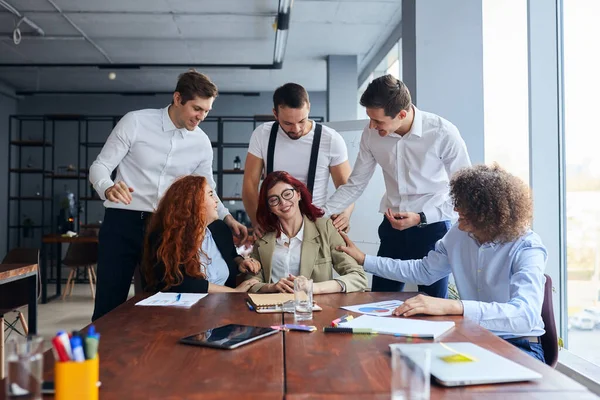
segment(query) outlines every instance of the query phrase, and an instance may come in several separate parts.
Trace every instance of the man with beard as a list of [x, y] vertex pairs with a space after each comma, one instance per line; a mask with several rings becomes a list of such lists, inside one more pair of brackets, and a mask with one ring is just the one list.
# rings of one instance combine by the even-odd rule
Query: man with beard
[[[216, 86], [206, 75], [193, 71], [180, 74], [171, 104], [161, 109], [145, 109], [127, 113], [114, 128], [97, 158], [90, 167], [90, 181], [104, 202], [105, 218], [99, 233], [98, 277], [93, 320], [97, 319], [126, 301], [135, 268], [141, 260], [147, 218], [151, 216], [163, 195], [176, 178], [186, 175], [201, 175], [207, 178], [211, 187], [215, 187], [212, 168], [213, 152], [210, 140], [198, 126], [207, 116], [218, 93]], [[219, 216], [243, 242], [247, 236], [247, 228], [235, 220], [219, 201], [218, 212]], [[111, 180], [111, 173], [116, 169], [116, 181]]]
[[[258, 190], [263, 169], [268, 173], [275, 171], [285, 171], [306, 185], [312, 194], [313, 204], [323, 208], [327, 199], [327, 189], [330, 175], [336, 188], [346, 183], [350, 175], [351, 169], [348, 159], [346, 144], [340, 134], [331, 128], [316, 123], [309, 119], [310, 105], [308, 93], [300, 84], [288, 83], [275, 90], [273, 97], [273, 113], [276, 121], [263, 124], [256, 128], [251, 137], [245, 166], [243, 186], [243, 203], [255, 229], [255, 236], [261, 237], [263, 232], [256, 220], [256, 212], [258, 205]], [[336, 228], [344, 231], [348, 229], [353, 205], [352, 204], [331, 217]]]

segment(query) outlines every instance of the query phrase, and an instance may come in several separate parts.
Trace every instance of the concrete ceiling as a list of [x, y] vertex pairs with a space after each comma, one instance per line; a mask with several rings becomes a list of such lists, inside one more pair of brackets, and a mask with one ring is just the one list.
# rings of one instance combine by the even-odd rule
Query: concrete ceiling
[[[25, 23], [20, 24], [23, 40], [17, 46], [13, 43], [12, 32], [19, 18], [0, 6], [0, 64], [73, 64], [198, 64], [272, 64], [275, 35], [273, 26], [278, 8], [278, 0], [12, 0], [0, 0], [9, 4], [42, 29], [45, 35], [41, 37]], [[271, 91], [274, 87], [289, 81], [301, 83], [310, 91], [326, 90], [326, 55], [358, 55], [359, 71], [376, 52], [401, 20], [401, 0], [295, 0], [292, 7], [289, 35], [282, 69], [214, 68], [196, 68], [212, 77], [222, 91]], [[110, 70], [93, 67], [9, 67], [1, 66], [0, 80], [19, 91], [172, 91], [177, 77], [185, 68], [152, 67], [129, 70], [115, 68], [116, 80], [108, 80]], [[63, 12], [62, 16], [52, 2]]]

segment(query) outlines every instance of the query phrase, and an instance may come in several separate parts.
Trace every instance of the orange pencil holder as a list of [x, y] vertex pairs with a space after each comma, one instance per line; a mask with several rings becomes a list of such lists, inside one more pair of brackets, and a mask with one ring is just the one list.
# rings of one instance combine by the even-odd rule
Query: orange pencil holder
[[76, 362], [72, 361], [55, 363], [55, 400], [98, 400], [99, 396], [99, 390], [98, 386], [99, 378], [99, 358], [98, 357], [81, 362]]

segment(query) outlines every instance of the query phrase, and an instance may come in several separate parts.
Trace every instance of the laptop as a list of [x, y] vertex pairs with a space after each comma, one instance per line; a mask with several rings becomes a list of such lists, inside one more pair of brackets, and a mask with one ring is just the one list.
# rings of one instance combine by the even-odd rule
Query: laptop
[[389, 348], [414, 348], [419, 347], [431, 349], [431, 374], [438, 383], [444, 386], [459, 386], [513, 382], [528, 381], [541, 379], [542, 375], [472, 343], [465, 342], [447, 343], [409, 344], [391, 344]]

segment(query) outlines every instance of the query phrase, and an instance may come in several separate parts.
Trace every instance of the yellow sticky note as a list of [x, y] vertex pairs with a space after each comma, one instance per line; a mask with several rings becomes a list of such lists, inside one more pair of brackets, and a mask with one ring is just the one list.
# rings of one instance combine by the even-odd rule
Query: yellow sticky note
[[463, 354], [450, 354], [452, 355], [440, 356], [439, 358], [444, 361], [448, 363], [454, 363], [471, 362], [475, 361], [475, 360]]

